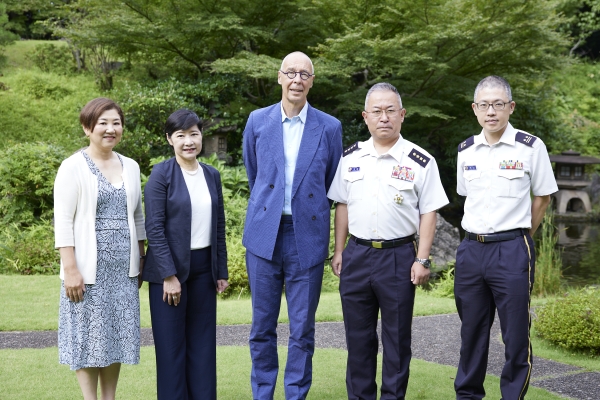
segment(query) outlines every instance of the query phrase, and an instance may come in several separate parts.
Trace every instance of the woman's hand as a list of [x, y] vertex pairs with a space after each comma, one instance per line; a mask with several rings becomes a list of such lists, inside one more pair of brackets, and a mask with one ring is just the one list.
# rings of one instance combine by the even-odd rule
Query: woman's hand
[[216, 288], [218, 293], [223, 293], [229, 285], [227, 280], [225, 279], [220, 279], [218, 280], [217, 281], [217, 288]]
[[83, 294], [85, 291], [85, 287], [83, 277], [79, 271], [76, 267], [74, 268], [64, 268], [64, 283], [65, 293], [67, 297], [71, 301], [75, 302], [79, 302], [83, 300]]
[[178, 278], [174, 275], [171, 276], [164, 279], [163, 288], [163, 301], [168, 301], [168, 304], [177, 306], [181, 299], [181, 286]]

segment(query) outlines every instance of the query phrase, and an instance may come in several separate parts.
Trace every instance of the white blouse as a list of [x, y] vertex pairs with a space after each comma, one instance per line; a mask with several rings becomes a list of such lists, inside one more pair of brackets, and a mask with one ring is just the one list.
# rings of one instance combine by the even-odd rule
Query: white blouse
[[182, 170], [183, 175], [188, 190], [191, 202], [192, 217], [191, 224], [191, 237], [190, 250], [201, 249], [211, 245], [211, 232], [212, 210], [212, 204], [211, 199], [203, 169], [198, 163], [198, 169], [194, 175], [183, 169]]

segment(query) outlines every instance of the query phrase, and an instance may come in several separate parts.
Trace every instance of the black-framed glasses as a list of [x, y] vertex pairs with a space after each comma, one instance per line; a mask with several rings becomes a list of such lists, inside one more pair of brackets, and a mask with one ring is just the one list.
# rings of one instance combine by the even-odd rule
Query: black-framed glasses
[[479, 103], [475, 103], [476, 105], [477, 110], [482, 111], [486, 111], [488, 110], [491, 105], [493, 109], [497, 111], [504, 110], [506, 106], [506, 104], [510, 104], [512, 102], [508, 101], [510, 102], [495, 101], [497, 102], [489, 103], [485, 102]]
[[376, 118], [379, 118], [385, 113], [387, 117], [393, 117], [397, 115], [400, 110], [393, 109], [389, 109], [387, 110], [377, 110], [369, 112], [370, 111], [364, 111], [369, 114]]
[[302, 80], [305, 81], [309, 79], [310, 77], [314, 76], [314, 74], [310, 74], [307, 72], [303, 71], [299, 72], [292, 71], [288, 71], [286, 72], [281, 70], [279, 71], [286, 75], [289, 79], [295, 79], [295, 77], [299, 74]]

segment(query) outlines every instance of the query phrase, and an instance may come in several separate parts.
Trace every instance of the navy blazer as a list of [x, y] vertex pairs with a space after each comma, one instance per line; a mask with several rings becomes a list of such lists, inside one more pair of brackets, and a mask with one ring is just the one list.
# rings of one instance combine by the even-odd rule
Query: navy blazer
[[[330, 228], [330, 203], [327, 193], [335, 174], [342, 152], [342, 133], [341, 124], [339, 120], [308, 105], [307, 116], [299, 151], [292, 186], [292, 211], [295, 235], [300, 265], [306, 269], [323, 262], [328, 256]], [[285, 174], [281, 103], [251, 112], [243, 136], [243, 155], [251, 192], [246, 217], [243, 240], [243, 245], [254, 255], [270, 260], [273, 254], [284, 204]]]
[[[163, 283], [164, 279], [175, 274], [180, 282], [185, 282], [189, 274], [190, 268], [191, 212], [191, 201], [181, 168], [174, 157], [154, 166], [144, 190], [145, 197], [146, 229], [149, 244], [142, 274], [143, 280], [155, 283]], [[201, 163], [212, 202], [211, 245], [212, 273], [215, 284], [218, 279], [228, 279], [226, 242], [225, 237], [225, 218], [220, 174], [214, 167]]]

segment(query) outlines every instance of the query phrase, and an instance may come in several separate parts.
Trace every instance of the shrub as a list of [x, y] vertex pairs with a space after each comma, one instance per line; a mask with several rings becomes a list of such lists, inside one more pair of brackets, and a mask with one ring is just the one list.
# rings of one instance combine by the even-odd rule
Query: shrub
[[76, 67], [75, 60], [68, 46], [63, 42], [58, 45], [53, 43], [41, 44], [35, 46], [31, 52], [26, 55], [26, 59], [30, 61], [42, 71], [45, 72], [52, 72], [61, 75], [66, 75], [76, 72]]
[[[168, 116], [177, 109], [184, 108], [192, 110], [205, 120], [206, 127], [202, 130], [208, 135], [214, 130], [224, 126], [236, 126], [236, 132], [241, 130], [241, 125], [247, 115], [244, 107], [237, 107], [236, 112], [232, 112], [230, 108], [221, 104], [227, 104], [240, 96], [234, 82], [223, 77], [211, 76], [204, 79], [186, 83], [175, 79], [160, 81], [150, 86], [137, 83], [127, 84], [121, 89], [114, 92], [117, 100], [123, 109], [126, 116], [126, 126], [128, 130], [124, 137], [120, 148], [123, 154], [136, 160], [140, 166], [148, 166], [151, 158], [172, 155], [172, 150], [167, 141], [163, 131], [165, 122]], [[147, 173], [150, 171], [142, 167], [142, 172]]]
[[6, 225], [0, 232], [0, 273], [39, 274], [55, 274], [59, 272], [60, 264], [60, 257], [58, 251], [54, 247], [54, 230], [50, 221], [46, 220], [42, 220], [35, 224], [24, 228], [15, 223]]
[[4, 223], [15, 223], [25, 226], [30, 225], [42, 218], [51, 219], [53, 214], [53, 186], [55, 177], [60, 164], [69, 154], [60, 147], [54, 145], [41, 143], [24, 143], [15, 145], [0, 151], [0, 216]]
[[537, 312], [537, 318], [535, 322], [536, 331], [540, 337], [567, 349], [587, 351], [591, 353], [600, 354], [600, 289], [596, 287], [589, 287], [567, 294], [563, 297], [550, 302], [540, 308]]
[[60, 81], [56, 79], [51, 75], [35, 74], [31, 74], [27, 75], [23, 75], [20, 80], [20, 84], [22, 92], [31, 97], [37, 100], [42, 99], [60, 100], [64, 97], [72, 94], [72, 91]]
[[448, 298], [454, 298], [454, 275], [455, 267], [454, 263], [449, 263], [447, 269], [442, 270], [439, 274], [439, 278], [433, 282], [433, 286], [430, 293], [435, 297]]

